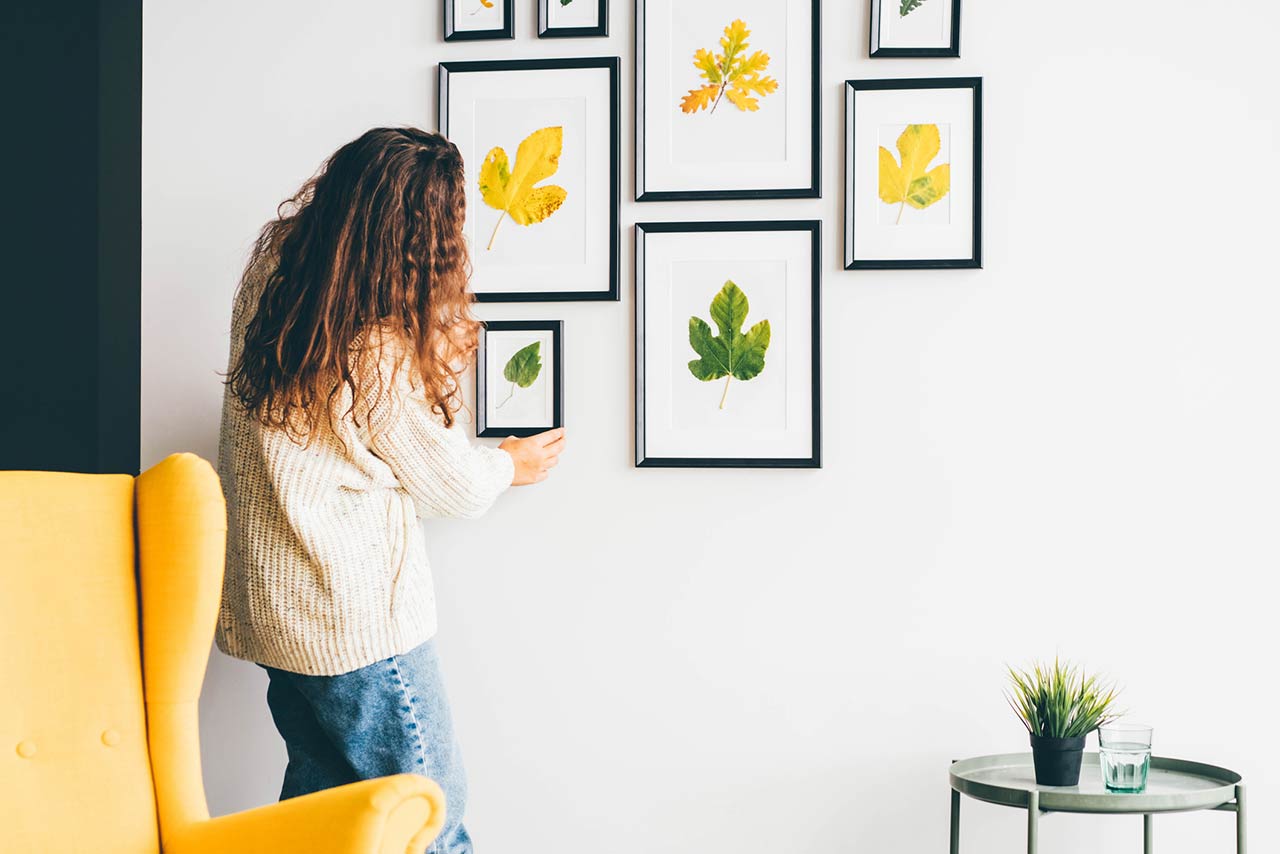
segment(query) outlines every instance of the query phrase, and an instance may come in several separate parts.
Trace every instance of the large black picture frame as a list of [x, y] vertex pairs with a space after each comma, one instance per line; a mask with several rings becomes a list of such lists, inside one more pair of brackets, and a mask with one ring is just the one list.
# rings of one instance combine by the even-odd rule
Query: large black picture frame
[[[476, 360], [476, 421], [478, 437], [525, 437], [563, 426], [563, 322], [559, 320], [546, 321], [486, 321], [480, 334]], [[486, 336], [491, 331], [548, 331], [552, 333], [552, 374], [550, 378], [553, 384], [553, 417], [551, 425], [534, 427], [493, 427], [488, 424], [486, 400], [486, 385], [488, 381], [486, 363]]]
[[611, 301], [619, 301], [620, 239], [619, 213], [620, 205], [620, 141], [619, 80], [620, 60], [617, 56], [545, 59], [456, 61], [438, 63], [438, 103], [437, 130], [448, 137], [449, 78], [453, 74], [534, 70], [603, 68], [609, 71], [610, 103], [609, 120], [610, 154], [610, 175], [609, 284], [607, 290], [593, 291], [498, 292], [476, 293], [477, 302]]
[[[821, 465], [821, 220], [804, 220], [641, 222], [635, 223], [635, 285], [636, 289], [635, 324], [635, 466], [641, 468], [777, 468], [818, 469]], [[645, 278], [645, 235], [683, 232], [713, 235], [718, 232], [796, 231], [809, 233], [811, 258], [811, 435], [810, 457], [783, 458], [705, 457], [652, 457], [645, 452], [645, 397], [646, 391], [644, 306]]]
[[644, 184], [644, 162], [645, 156], [644, 133], [645, 122], [644, 91], [645, 80], [644, 61], [645, 0], [635, 0], [635, 53], [634, 60], [636, 111], [635, 198], [639, 202], [664, 201], [821, 198], [821, 129], [822, 125], [821, 90], [821, 0], [812, 0], [811, 69], [811, 94], [812, 126], [810, 141], [810, 174], [808, 186], [788, 188], [713, 190], [646, 190]]
[[960, 14], [961, 0], [952, 0], [950, 31], [950, 45], [945, 47], [879, 47], [879, 23], [882, 13], [880, 9], [886, 3], [892, 3], [896, 0], [869, 0], [868, 46], [868, 56], [873, 59], [888, 58], [958, 58], [960, 54]]
[[[948, 77], [944, 78], [902, 78], [845, 80], [845, 135], [844, 144], [845, 178], [843, 209], [846, 225], [844, 229], [844, 269], [849, 270], [927, 269], [982, 269], [982, 77]], [[856, 120], [853, 93], [860, 90], [886, 90], [945, 89], [968, 88], [973, 90], [973, 136], [972, 239], [969, 258], [910, 259], [871, 259], [855, 260], [852, 256], [851, 236], [857, 227], [854, 212], [855, 179], [851, 153], [852, 135]]]
[[[608, 37], [608, 26], [609, 0], [595, 0], [598, 4], [598, 24], [594, 27], [563, 27], [555, 28], [549, 26], [548, 4], [560, 0], [538, 0], [538, 26], [537, 35], [539, 39], [551, 38]], [[577, 0], [577, 2], [589, 2], [589, 0]]]
[[501, 0], [504, 11], [503, 17], [504, 23], [503, 27], [486, 30], [456, 30], [454, 16], [456, 0], [443, 0], [444, 38], [445, 42], [509, 39], [514, 39], [514, 0]]

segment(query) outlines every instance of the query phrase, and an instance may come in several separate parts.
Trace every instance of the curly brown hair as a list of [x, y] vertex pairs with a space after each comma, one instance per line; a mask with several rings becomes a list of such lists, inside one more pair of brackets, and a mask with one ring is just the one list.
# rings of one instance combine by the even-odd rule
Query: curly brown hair
[[[243, 349], [226, 381], [243, 406], [264, 426], [285, 429], [294, 440], [306, 441], [320, 425], [373, 410], [390, 384], [382, 375], [383, 347], [395, 346], [392, 375], [404, 365], [423, 386], [427, 400], [449, 426], [461, 404], [457, 365], [474, 351], [479, 324], [471, 314], [468, 254], [462, 231], [465, 209], [464, 164], [457, 148], [441, 135], [412, 128], [375, 128], [340, 148], [293, 197], [280, 205], [277, 218], [262, 228], [247, 269], [272, 264], [253, 316], [246, 329]], [[376, 365], [377, 381], [371, 383], [360, 366]]]

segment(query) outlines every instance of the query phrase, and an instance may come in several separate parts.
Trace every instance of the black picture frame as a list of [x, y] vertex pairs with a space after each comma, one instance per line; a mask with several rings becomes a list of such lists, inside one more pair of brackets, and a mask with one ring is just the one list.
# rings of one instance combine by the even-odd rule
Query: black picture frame
[[[479, 337], [476, 365], [476, 421], [478, 437], [525, 437], [563, 426], [563, 347], [562, 342], [563, 320], [544, 321], [485, 321]], [[486, 384], [488, 380], [486, 366], [486, 336], [491, 331], [551, 331], [552, 338], [553, 423], [547, 426], [525, 427], [493, 427], [488, 424], [486, 400]]]
[[[930, 269], [982, 269], [982, 77], [949, 77], [944, 78], [904, 78], [845, 80], [845, 138], [844, 142], [845, 182], [844, 214], [847, 225], [844, 229], [844, 270]], [[856, 226], [853, 203], [855, 170], [851, 166], [851, 131], [855, 125], [853, 93], [860, 90], [878, 90], [945, 89], [950, 88], [969, 88], [973, 90], [973, 173], [972, 240], [970, 257], [937, 259], [853, 259], [850, 238]]]
[[[538, 0], [538, 23], [537, 38], [552, 38], [608, 37], [608, 0], [595, 0], [598, 4], [598, 24], [594, 27], [563, 27], [555, 28], [549, 26], [548, 4], [560, 0]], [[576, 2], [590, 2], [590, 0], [576, 0]]]
[[[821, 220], [790, 220], [730, 221], [639, 222], [635, 224], [636, 251], [635, 256], [635, 465], [639, 468], [762, 468], [821, 469]], [[755, 232], [759, 231], [801, 231], [810, 233], [811, 269], [811, 455], [803, 458], [683, 457], [651, 457], [645, 453], [645, 334], [644, 323], [645, 255], [644, 244], [646, 235], [680, 232], [710, 234], [730, 232]]]
[[509, 39], [514, 39], [514, 0], [502, 0], [504, 25], [499, 28], [484, 30], [456, 30], [454, 21], [456, 0], [443, 0], [444, 38], [445, 42]]
[[879, 47], [879, 30], [880, 10], [884, 3], [895, 0], [870, 0], [869, 6], [868, 43], [868, 56], [873, 59], [890, 58], [958, 58], [960, 54], [959, 46], [960, 40], [961, 0], [952, 0], [950, 35], [950, 44], [946, 47]]
[[452, 74], [561, 69], [607, 69], [609, 73], [610, 101], [609, 120], [610, 152], [610, 174], [609, 285], [606, 290], [593, 291], [503, 292], [485, 292], [475, 294], [477, 302], [613, 301], [619, 301], [620, 239], [620, 139], [619, 82], [620, 58], [616, 56], [542, 59], [460, 61], [441, 62], [438, 66], [438, 103], [437, 130], [448, 137], [449, 78]]
[[637, 202], [762, 199], [796, 199], [821, 197], [821, 135], [822, 121], [821, 96], [821, 0], [812, 0], [811, 69], [811, 105], [813, 124], [810, 141], [810, 176], [808, 186], [791, 188], [712, 190], [646, 190], [644, 183], [644, 162], [645, 156], [644, 133], [645, 122], [644, 91], [644, 60], [645, 0], [635, 0], [635, 51], [634, 62], [636, 109], [636, 154], [634, 166], [635, 198]]

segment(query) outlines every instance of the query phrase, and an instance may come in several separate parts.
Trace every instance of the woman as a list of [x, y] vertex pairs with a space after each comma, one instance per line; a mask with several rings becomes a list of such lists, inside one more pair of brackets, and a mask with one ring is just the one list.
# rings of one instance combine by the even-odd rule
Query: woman
[[467, 250], [462, 231], [465, 203], [463, 165], [457, 148], [437, 133], [385, 128], [372, 130], [338, 150], [261, 233], [235, 300], [219, 459], [229, 518], [228, 558], [216, 643], [225, 653], [261, 664], [269, 674], [268, 705], [289, 753], [281, 799], [351, 782], [402, 772], [425, 774], [440, 783], [447, 797], [447, 824], [431, 851], [465, 854], [473, 849], [462, 823], [465, 783], [432, 639], [437, 625], [421, 516], [478, 517], [509, 487], [544, 480], [564, 447], [563, 430], [502, 442], [498, 449], [470, 445], [458, 423], [459, 372], [474, 352], [479, 323], [470, 315]]

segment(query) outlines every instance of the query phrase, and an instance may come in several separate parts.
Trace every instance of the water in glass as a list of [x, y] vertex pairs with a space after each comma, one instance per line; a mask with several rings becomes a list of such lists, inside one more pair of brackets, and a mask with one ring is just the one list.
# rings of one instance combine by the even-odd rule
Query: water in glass
[[1105, 785], [1108, 790], [1129, 793], [1139, 793], [1145, 790], [1149, 771], [1151, 751], [1150, 745], [1139, 742], [1116, 742], [1100, 747], [1100, 761]]

